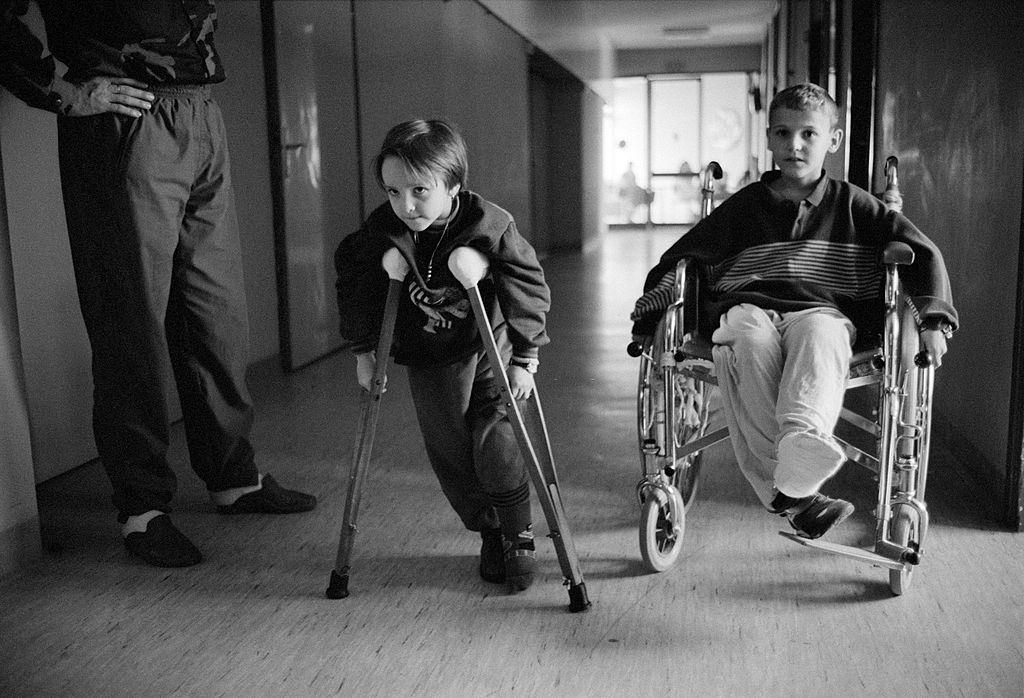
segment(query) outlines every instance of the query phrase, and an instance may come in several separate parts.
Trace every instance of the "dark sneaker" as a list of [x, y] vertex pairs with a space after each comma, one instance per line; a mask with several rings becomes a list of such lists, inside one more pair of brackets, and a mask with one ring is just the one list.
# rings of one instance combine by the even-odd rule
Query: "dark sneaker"
[[520, 538], [516, 543], [505, 541], [504, 561], [509, 591], [513, 594], [527, 589], [533, 584], [536, 567], [536, 556], [534, 543], [532, 539], [525, 540]]
[[814, 495], [806, 497], [800, 498], [791, 497], [780, 492], [776, 492], [775, 496], [768, 508], [771, 513], [783, 515], [791, 511], [797, 511], [808, 505], [814, 499]]
[[815, 539], [819, 538], [841, 523], [853, 513], [854, 507], [850, 502], [840, 499], [834, 499], [818, 493], [808, 498], [798, 507], [790, 509], [785, 513], [791, 525], [799, 535], [809, 539]]
[[218, 512], [224, 514], [243, 514], [252, 513], [283, 514], [303, 512], [311, 510], [316, 506], [316, 498], [311, 495], [296, 491], [282, 488], [269, 473], [262, 476], [262, 485], [260, 489], [240, 496], [233, 504], [217, 506]]
[[203, 558], [201, 553], [186, 536], [175, 527], [165, 513], [150, 519], [144, 532], [133, 532], [124, 537], [124, 544], [129, 554], [139, 558], [152, 565], [162, 567], [185, 567], [195, 565], [201, 562]]
[[482, 542], [480, 555], [479, 574], [483, 580], [493, 583], [502, 583], [506, 580], [503, 540], [500, 528], [481, 531]]

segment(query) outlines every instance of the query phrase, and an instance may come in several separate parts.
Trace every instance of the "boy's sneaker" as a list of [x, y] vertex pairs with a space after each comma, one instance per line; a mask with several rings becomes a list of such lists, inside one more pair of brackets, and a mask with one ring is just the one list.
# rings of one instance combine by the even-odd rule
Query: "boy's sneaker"
[[493, 583], [501, 583], [505, 581], [506, 576], [503, 539], [500, 527], [481, 531], [482, 542], [480, 555], [479, 574], [483, 580]]
[[532, 533], [530, 538], [519, 536], [515, 542], [505, 541], [504, 561], [509, 591], [513, 594], [527, 589], [533, 584], [536, 567], [536, 555]]
[[819, 493], [800, 499], [789, 497], [780, 492], [772, 502], [770, 511], [786, 516], [790, 524], [800, 536], [816, 540], [841, 523], [853, 513], [855, 507], [849, 502], [841, 499], [831, 498]]

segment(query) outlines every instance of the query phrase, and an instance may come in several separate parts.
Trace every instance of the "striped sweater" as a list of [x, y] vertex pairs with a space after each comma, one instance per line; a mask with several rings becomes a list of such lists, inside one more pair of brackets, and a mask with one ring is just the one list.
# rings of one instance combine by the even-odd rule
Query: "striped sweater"
[[902, 214], [888, 211], [881, 202], [857, 186], [823, 175], [815, 190], [802, 202], [792, 202], [775, 193], [769, 184], [781, 174], [774, 170], [729, 198], [676, 242], [646, 277], [645, 292], [633, 314], [634, 334], [650, 334], [671, 294], [675, 263], [684, 256], [698, 260], [705, 273], [704, 312], [710, 321], [735, 304], [749, 303], [781, 313], [815, 307], [833, 307], [845, 313], [861, 331], [877, 329], [881, 321], [880, 295], [882, 281], [881, 252], [888, 241], [903, 241], [915, 251], [915, 264], [901, 269], [901, 279], [920, 317], [939, 317], [957, 326], [957, 316], [943, 259], [938, 248]]

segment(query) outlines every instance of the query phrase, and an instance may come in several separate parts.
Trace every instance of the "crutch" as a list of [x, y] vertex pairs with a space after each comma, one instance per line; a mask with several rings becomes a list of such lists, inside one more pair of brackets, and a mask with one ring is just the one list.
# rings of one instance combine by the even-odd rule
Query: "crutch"
[[454, 275], [466, 289], [483, 342], [522, 453], [526, 462], [549, 527], [549, 535], [553, 541], [570, 599], [569, 610], [574, 613], [586, 610], [591, 606], [561, 499], [548, 435], [538, 394], [536, 388], [522, 406], [513, 398], [508, 376], [497, 346], [477, 283], [488, 273], [488, 262], [485, 256], [476, 250], [468, 247], [458, 247], [449, 255], [449, 266]]
[[410, 268], [408, 263], [396, 248], [390, 248], [383, 256], [382, 265], [390, 278], [380, 333], [375, 355], [376, 361], [370, 390], [363, 395], [359, 424], [359, 437], [354, 450], [349, 479], [349, 485], [335, 566], [331, 573], [326, 595], [330, 599], [346, 598], [349, 594], [348, 587], [351, 555], [353, 550], [361, 492], [368, 468], [385, 385], [388, 359], [390, 353], [402, 284]]

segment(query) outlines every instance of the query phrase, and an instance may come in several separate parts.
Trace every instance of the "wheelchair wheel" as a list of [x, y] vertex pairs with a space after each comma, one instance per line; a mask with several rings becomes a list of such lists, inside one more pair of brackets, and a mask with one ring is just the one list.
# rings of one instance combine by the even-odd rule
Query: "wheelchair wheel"
[[[890, 539], [896, 544], [916, 549], [919, 541], [919, 516], [914, 510], [906, 506], [900, 506], [893, 512], [890, 530]], [[889, 577], [890, 589], [894, 595], [901, 595], [909, 589], [912, 580], [913, 566], [905, 563], [902, 568], [897, 570], [893, 569], [889, 570]]]
[[683, 537], [685, 532], [685, 510], [680, 492], [673, 487], [651, 489], [642, 505], [639, 534], [641, 555], [645, 564], [651, 571], [660, 572], [667, 570], [674, 564], [681, 550]]

